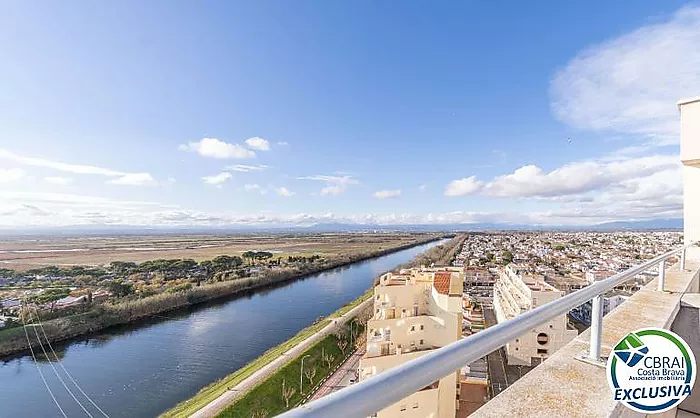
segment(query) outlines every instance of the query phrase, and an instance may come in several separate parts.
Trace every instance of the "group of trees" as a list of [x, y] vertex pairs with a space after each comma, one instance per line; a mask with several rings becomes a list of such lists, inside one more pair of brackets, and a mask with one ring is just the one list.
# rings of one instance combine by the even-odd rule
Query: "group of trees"
[[273, 253], [265, 251], [247, 251], [242, 254], [242, 255], [244, 259], [249, 260], [250, 263], [255, 264], [256, 259], [257, 260], [266, 260], [273, 257], [274, 255]]
[[0, 268], [0, 277], [16, 278], [20, 278], [38, 276], [61, 277], [74, 277], [81, 276], [98, 277], [103, 276], [107, 273], [103, 269], [96, 267], [72, 266], [68, 268], [64, 268], [56, 266], [48, 266], [46, 267], [36, 268], [28, 270], [25, 272], [18, 272], [14, 270], [5, 268]]
[[64, 298], [70, 294], [70, 289], [66, 288], [51, 288], [46, 290], [39, 294], [28, 297], [27, 300], [29, 302], [39, 304], [43, 304], [55, 301]]

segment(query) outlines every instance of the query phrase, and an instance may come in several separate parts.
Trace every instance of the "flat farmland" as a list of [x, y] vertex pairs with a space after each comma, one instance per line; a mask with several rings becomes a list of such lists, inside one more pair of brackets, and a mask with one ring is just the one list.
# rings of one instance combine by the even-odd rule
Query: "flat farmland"
[[430, 238], [433, 234], [423, 233], [398, 233], [387, 233], [243, 234], [189, 235], [185, 234], [96, 236], [64, 236], [0, 237], [0, 267], [21, 271], [33, 268], [53, 265], [60, 266], [82, 265], [89, 266], [102, 266], [114, 261], [142, 262], [157, 259], [174, 259], [189, 258], [198, 261], [214, 258], [219, 255], [239, 255], [246, 251], [268, 251], [280, 256], [317, 254], [330, 258], [339, 255], [346, 255], [391, 248]]

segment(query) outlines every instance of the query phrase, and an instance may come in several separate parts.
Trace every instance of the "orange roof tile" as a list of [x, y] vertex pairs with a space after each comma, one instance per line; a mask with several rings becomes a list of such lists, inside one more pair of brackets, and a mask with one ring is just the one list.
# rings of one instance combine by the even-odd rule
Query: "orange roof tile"
[[450, 284], [451, 272], [442, 271], [434, 273], [434, 280], [433, 285], [438, 293], [448, 295], [450, 288]]

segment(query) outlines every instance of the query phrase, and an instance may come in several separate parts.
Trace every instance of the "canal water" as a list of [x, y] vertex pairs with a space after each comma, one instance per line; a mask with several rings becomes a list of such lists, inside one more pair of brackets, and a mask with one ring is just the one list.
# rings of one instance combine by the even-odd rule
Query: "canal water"
[[[165, 314], [161, 317], [111, 329], [105, 332], [66, 343], [58, 343], [53, 345], [63, 365], [84, 391], [110, 417], [153, 417], [193, 395], [204, 386], [238, 369], [264, 352], [289, 338], [321, 316], [326, 316], [359, 296], [371, 286], [374, 278], [445, 240], [422, 245], [370, 260], [316, 274], [300, 280], [244, 295]], [[61, 407], [68, 417], [88, 416], [64, 388], [55, 373], [51, 364], [41, 358], [35, 363], [29, 354], [0, 361], [0, 417], [62, 417], [41, 379], [40, 370]], [[72, 385], [60, 366], [54, 363], [54, 367], [75, 395], [95, 417], [102, 416]]]

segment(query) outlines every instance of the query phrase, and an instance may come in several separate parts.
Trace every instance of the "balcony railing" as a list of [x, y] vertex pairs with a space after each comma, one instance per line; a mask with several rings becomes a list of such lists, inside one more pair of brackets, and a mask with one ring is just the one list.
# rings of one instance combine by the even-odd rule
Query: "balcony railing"
[[690, 244], [670, 251], [644, 263], [604, 280], [593, 283], [582, 289], [548, 303], [505, 322], [496, 325], [379, 374], [366, 380], [280, 415], [283, 418], [321, 418], [325, 417], [344, 418], [366, 417], [391, 405], [437, 380], [509, 343], [528, 331], [592, 299], [592, 320], [589, 351], [586, 357], [590, 361], [600, 361], [602, 325], [602, 294], [652, 268], [659, 267], [658, 290], [663, 291], [665, 284], [665, 265], [667, 259], [681, 253], [679, 265], [681, 271], [685, 270], [685, 253]]

